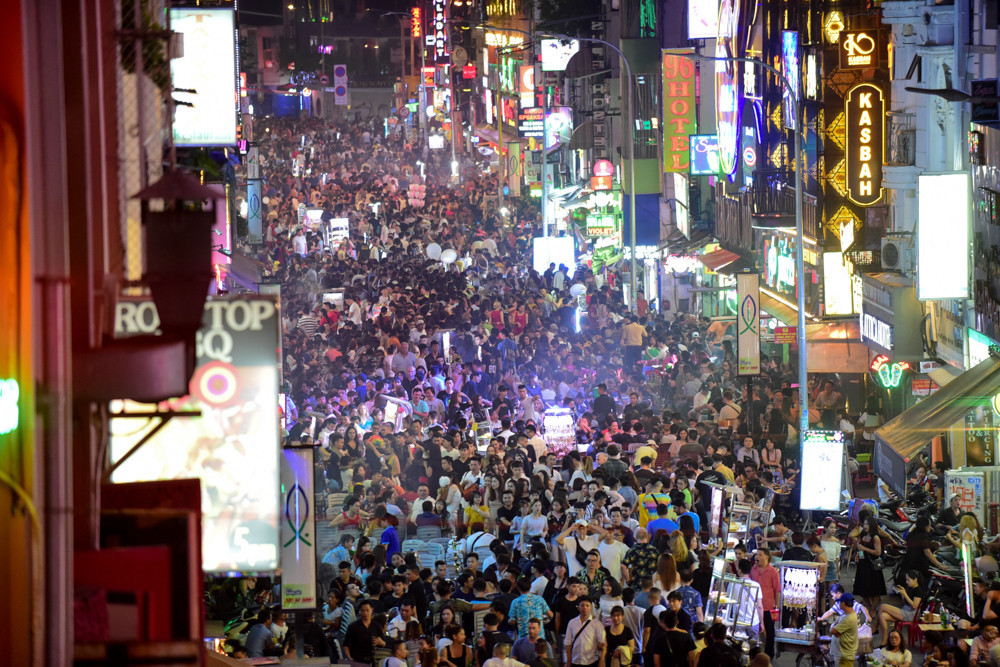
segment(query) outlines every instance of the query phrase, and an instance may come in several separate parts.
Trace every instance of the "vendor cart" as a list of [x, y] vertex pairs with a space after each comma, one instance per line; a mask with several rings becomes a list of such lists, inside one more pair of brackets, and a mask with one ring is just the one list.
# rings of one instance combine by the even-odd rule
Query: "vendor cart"
[[737, 640], [758, 639], [761, 623], [761, 590], [759, 585], [750, 579], [733, 575], [729, 566], [731, 562], [723, 558], [715, 558], [714, 563], [710, 591], [706, 602], [705, 615], [705, 623], [710, 624], [717, 621], [722, 623], [727, 627], [729, 635]]

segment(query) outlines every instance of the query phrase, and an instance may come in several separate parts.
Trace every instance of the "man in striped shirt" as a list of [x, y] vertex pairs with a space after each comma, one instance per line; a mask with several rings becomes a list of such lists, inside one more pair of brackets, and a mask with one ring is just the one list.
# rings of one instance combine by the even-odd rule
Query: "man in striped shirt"
[[318, 319], [306, 308], [302, 308], [302, 314], [297, 323], [297, 328], [305, 332], [308, 337], [312, 337], [316, 332], [319, 326]]

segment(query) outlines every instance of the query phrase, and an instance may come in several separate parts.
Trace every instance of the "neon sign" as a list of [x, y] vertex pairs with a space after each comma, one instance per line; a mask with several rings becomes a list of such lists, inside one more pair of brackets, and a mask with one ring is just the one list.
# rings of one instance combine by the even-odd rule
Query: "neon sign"
[[869, 34], [863, 31], [852, 31], [843, 33], [840, 49], [840, 69], [872, 68], [877, 66], [877, 34]]
[[689, 136], [697, 132], [695, 109], [695, 69], [692, 61], [675, 52], [663, 51], [664, 144], [664, 173], [688, 172], [690, 164], [689, 150], [690, 146]]
[[716, 61], [715, 68], [717, 135], [718, 139], [721, 173], [731, 175], [735, 172], [738, 164], [740, 119], [742, 90], [742, 78], [739, 62], [726, 59], [742, 56], [742, 49], [739, 43], [740, 27], [740, 0], [722, 0], [720, 6], [718, 35], [716, 44], [715, 57], [724, 59]]
[[515, 72], [519, 71], [520, 61], [507, 56], [501, 56], [499, 64], [499, 81], [501, 90], [511, 93], [517, 93], [519, 90], [519, 81]]
[[422, 23], [423, 17], [422, 8], [419, 6], [415, 6], [411, 8], [411, 34], [413, 38], [418, 38], [422, 37]]
[[787, 90], [784, 94], [784, 122], [786, 127], [794, 129], [797, 115], [797, 107], [800, 96], [800, 71], [799, 48], [799, 35], [797, 31], [786, 31], [782, 31], [782, 72], [788, 81], [791, 89], [791, 100]]
[[885, 102], [882, 90], [873, 84], [865, 83], [856, 86], [849, 91], [845, 99], [846, 137], [846, 182], [849, 199], [860, 206], [870, 206], [882, 199], [882, 168], [884, 149]]
[[911, 369], [910, 363], [904, 361], [892, 362], [887, 355], [881, 354], [875, 357], [872, 362], [870, 367], [880, 383], [885, 388], [895, 388], [900, 385], [904, 371]]
[[515, 35], [499, 32], [485, 32], [485, 42], [487, 46], [496, 47], [521, 46], [524, 42], [524, 37], [519, 35]]
[[447, 55], [447, 0], [432, 0], [432, 10], [428, 17], [428, 28], [425, 35], [426, 59], [431, 62], [443, 62]]

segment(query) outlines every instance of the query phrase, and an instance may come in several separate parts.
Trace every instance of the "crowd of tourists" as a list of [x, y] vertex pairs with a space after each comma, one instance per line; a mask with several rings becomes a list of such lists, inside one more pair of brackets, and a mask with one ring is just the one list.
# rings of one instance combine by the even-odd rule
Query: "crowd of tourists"
[[[305, 627], [307, 653], [357, 665], [444, 667], [591, 667], [729, 665], [748, 658], [763, 666], [774, 656], [778, 591], [777, 558], [820, 561], [830, 592], [835, 658], [852, 659], [857, 650], [858, 602], [838, 584], [841, 544], [832, 530], [808, 536], [799, 531], [794, 372], [781, 358], [765, 358], [759, 379], [737, 378], [731, 329], [640, 293], [633, 310], [626, 307], [627, 263], [603, 267], [552, 265], [541, 274], [532, 269], [532, 239], [542, 232], [537, 208], [528, 201], [497, 199], [497, 177], [470, 158], [461, 162], [455, 179], [448, 157], [381, 136], [371, 123], [338, 124], [315, 120], [269, 120], [258, 131], [266, 196], [265, 245], [256, 255], [281, 282], [287, 439], [317, 445], [317, 487], [346, 498], [324, 517], [338, 538], [321, 553], [320, 578], [325, 605]], [[731, 573], [752, 582], [761, 592], [748, 622], [758, 649], [742, 657], [727, 639], [728, 628], [706, 617], [713, 564], [722, 547], [705, 539], [712, 484], [741, 486], [749, 501], [774, 504], [767, 532], [736, 549]], [[262, 612], [245, 643], [250, 656], [280, 651], [272, 640], [287, 627], [280, 612]], [[428, 530], [453, 539], [446, 558], [426, 568], [402, 542]], [[345, 240], [301, 223], [300, 204], [350, 222]], [[810, 388], [822, 409], [810, 420], [837, 424], [839, 394], [833, 381]], [[553, 446], [544, 415], [558, 407], [572, 415], [572, 446]], [[909, 653], [898, 632], [883, 637], [901, 667], [909, 666]], [[267, 599], [267, 583], [249, 582], [242, 591], [248, 601]]]

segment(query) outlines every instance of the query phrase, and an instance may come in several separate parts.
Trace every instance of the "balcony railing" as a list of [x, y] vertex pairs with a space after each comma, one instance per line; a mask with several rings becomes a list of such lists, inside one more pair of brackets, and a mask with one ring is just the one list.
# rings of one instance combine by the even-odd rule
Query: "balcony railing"
[[915, 114], [898, 112], [888, 112], [888, 116], [887, 133], [888, 131], [886, 166], [915, 166], [916, 137]]
[[753, 215], [758, 218], [771, 219], [777, 219], [772, 221], [764, 221], [764, 224], [774, 224], [781, 227], [787, 224], [786, 218], [794, 219], [794, 190], [793, 186], [795, 175], [791, 170], [759, 169], [754, 171], [750, 200]]

